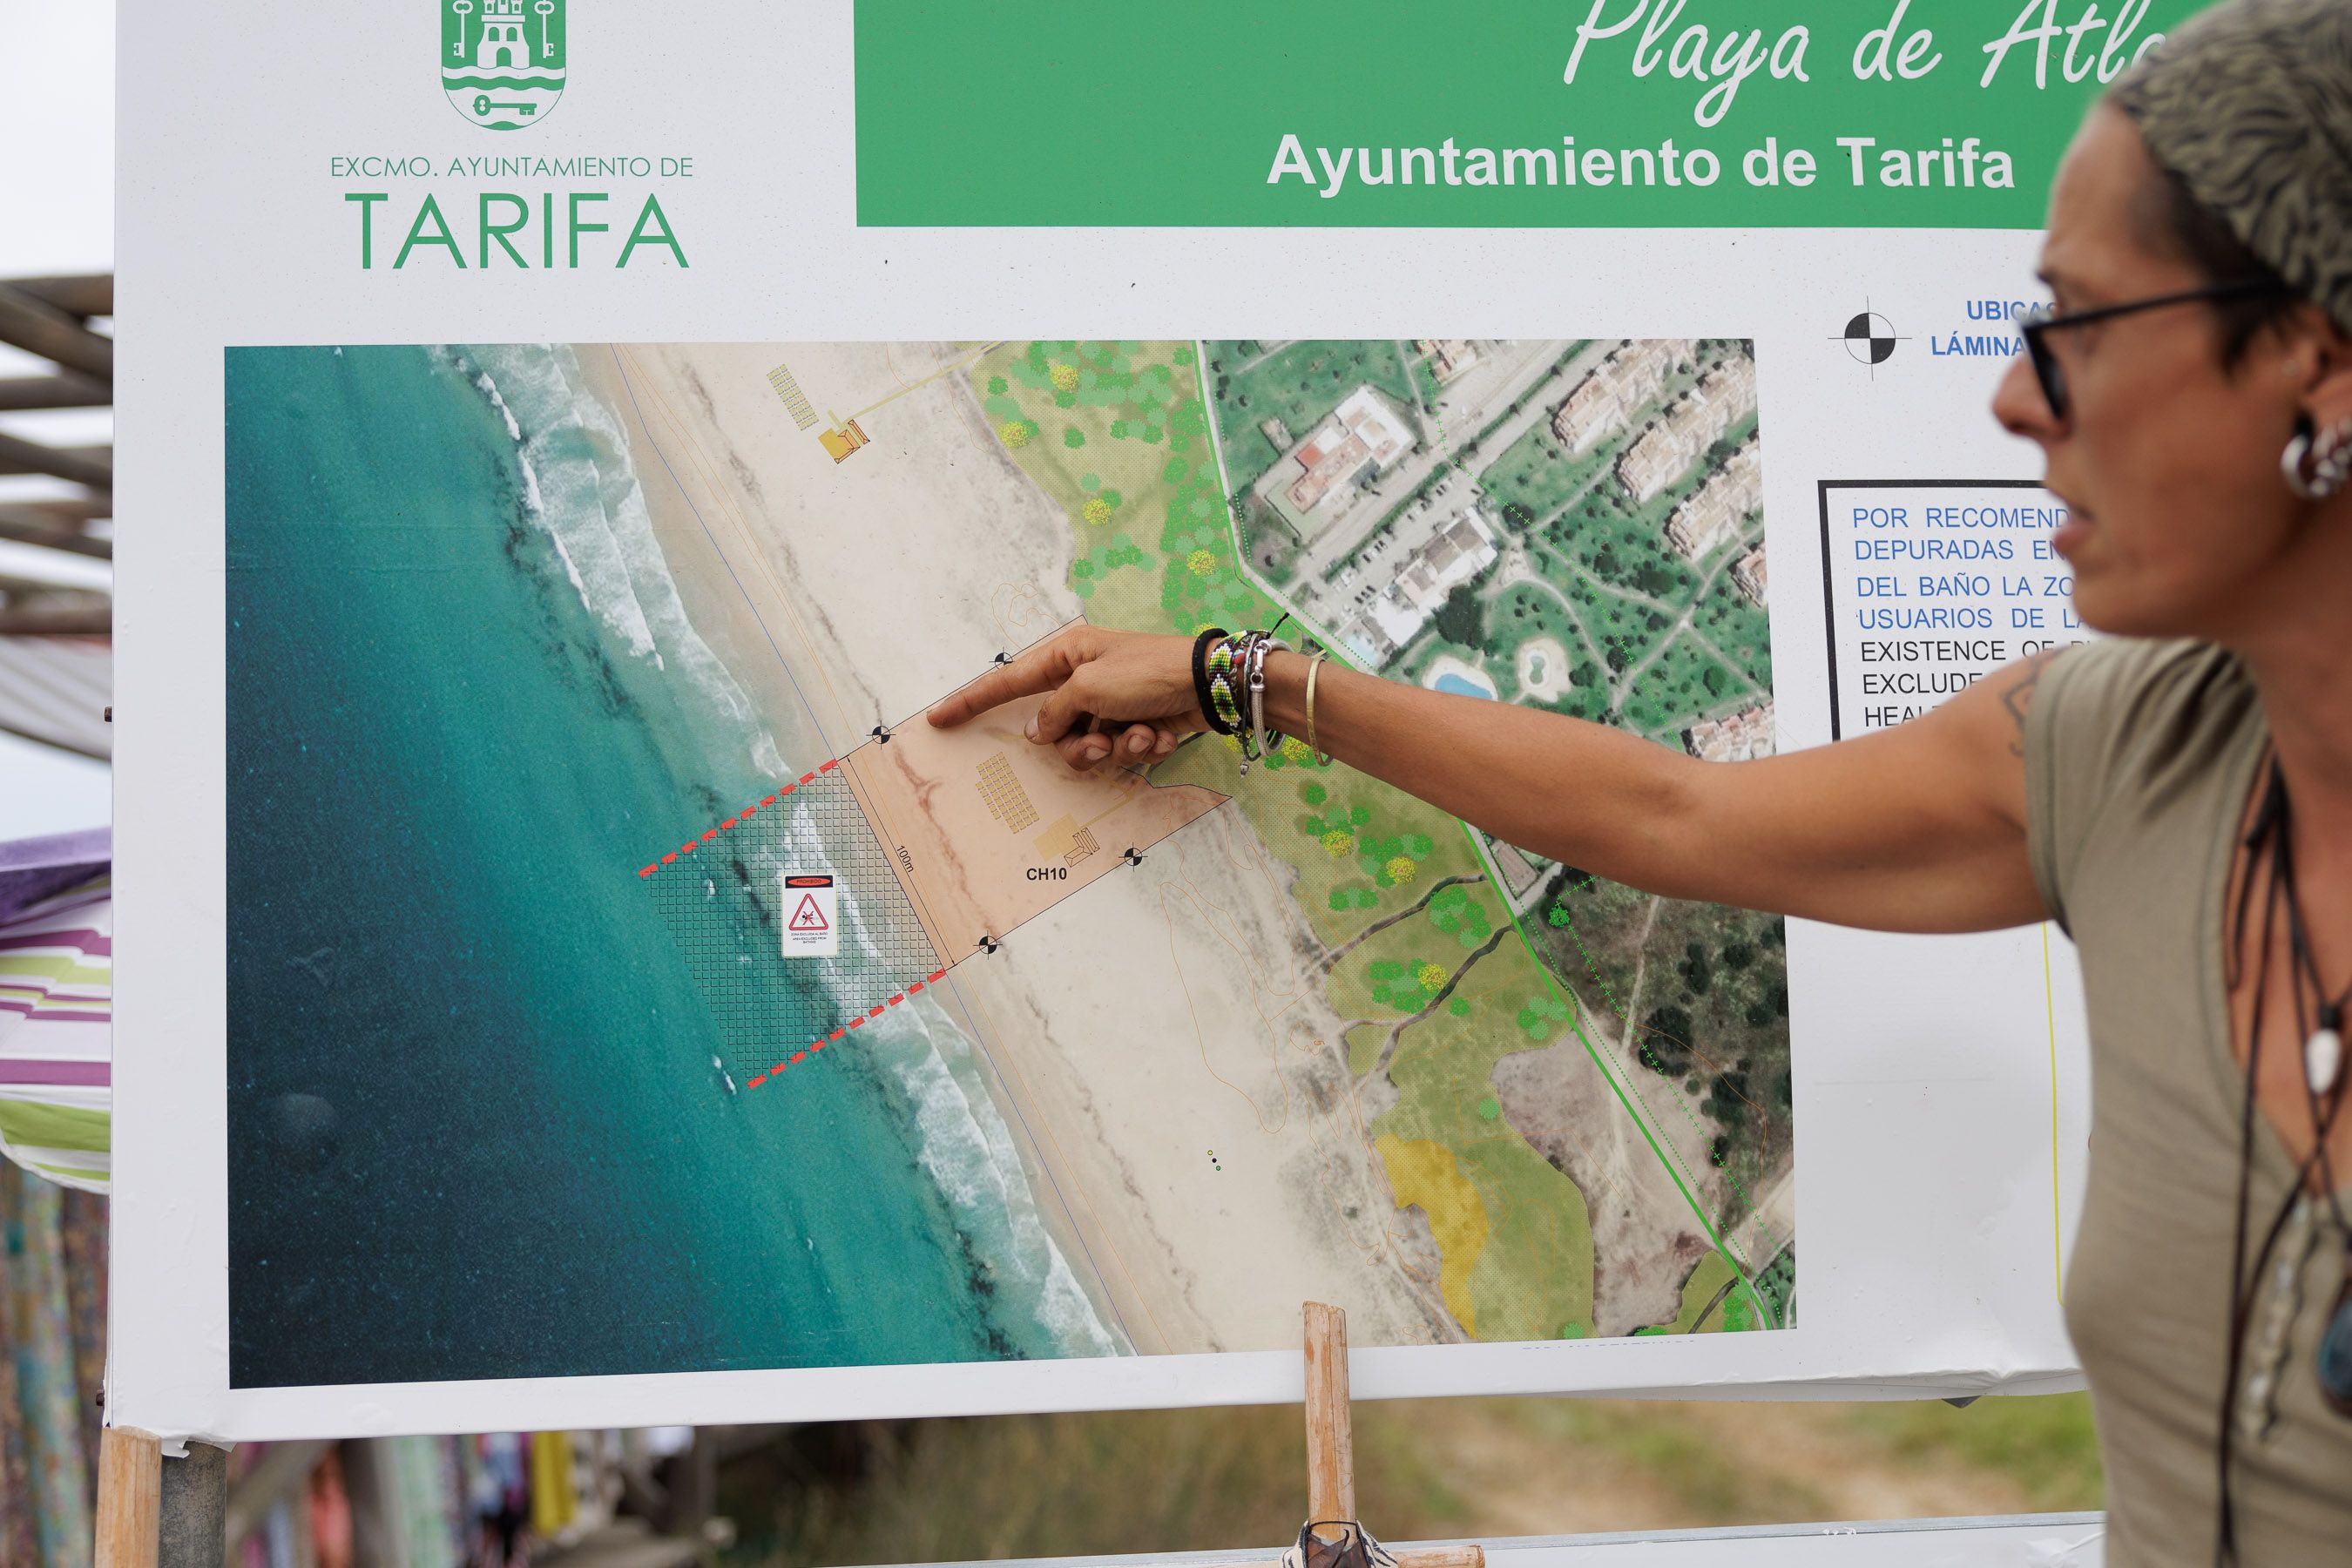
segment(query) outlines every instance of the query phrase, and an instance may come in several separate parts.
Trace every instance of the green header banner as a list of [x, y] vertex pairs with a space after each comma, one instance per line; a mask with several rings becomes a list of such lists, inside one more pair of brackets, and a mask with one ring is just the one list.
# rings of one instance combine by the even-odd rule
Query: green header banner
[[870, 226], [1165, 226], [2038, 227], [2062, 151], [2099, 91], [2202, 0], [1283, 0], [1151, 6], [1040, 0], [1016, 6], [964, 0], [858, 0], [856, 12], [858, 222]]

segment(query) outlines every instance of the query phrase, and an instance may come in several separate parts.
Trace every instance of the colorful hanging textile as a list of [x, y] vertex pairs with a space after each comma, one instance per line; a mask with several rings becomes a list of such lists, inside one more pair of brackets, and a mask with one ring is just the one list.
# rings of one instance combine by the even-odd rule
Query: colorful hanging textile
[[310, 1476], [307, 1491], [312, 1539], [318, 1568], [352, 1568], [354, 1558], [354, 1526], [350, 1502], [342, 1479], [340, 1452], [331, 1448]]
[[0, 1165], [0, 1214], [5, 1214], [8, 1279], [7, 1324], [14, 1355], [18, 1403], [24, 1415], [29, 1473], [29, 1500], [45, 1568], [85, 1568], [89, 1561], [93, 1523], [74, 1368], [64, 1258], [60, 1237], [61, 1189], [8, 1165]]
[[543, 1541], [555, 1541], [576, 1518], [576, 1500], [572, 1471], [572, 1451], [567, 1432], [535, 1432], [530, 1435], [531, 1529]]
[[61, 1236], [72, 1346], [73, 1370], [84, 1455], [90, 1464], [90, 1501], [95, 1508], [95, 1462], [100, 1445], [102, 1409], [96, 1394], [103, 1386], [107, 1312], [109, 1198], [89, 1192], [68, 1189], [61, 1195]]
[[110, 1164], [111, 966], [110, 833], [100, 831], [0, 844], [0, 1153], [60, 1184], [105, 1193]]
[[5, 1215], [0, 1215], [0, 1568], [40, 1568], [38, 1541], [29, 1500], [32, 1491], [29, 1449], [17, 1388], [15, 1357], [8, 1348], [14, 1338], [7, 1331], [15, 1270], [5, 1245]]

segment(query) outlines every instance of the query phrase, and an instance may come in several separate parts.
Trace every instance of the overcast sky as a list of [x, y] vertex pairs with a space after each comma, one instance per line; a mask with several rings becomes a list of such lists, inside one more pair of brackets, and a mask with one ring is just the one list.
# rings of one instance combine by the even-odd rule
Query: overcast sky
[[[0, 277], [108, 270], [113, 268], [113, 6], [103, 0], [0, 0]], [[110, 771], [102, 765], [0, 734], [0, 839], [104, 825], [110, 819]], [[110, 418], [85, 411], [5, 417], [0, 427], [31, 438], [76, 443], [110, 440]], [[0, 574], [63, 576], [71, 569], [46, 565], [56, 552], [0, 546]], [[0, 348], [0, 376], [22, 375], [35, 361]]]

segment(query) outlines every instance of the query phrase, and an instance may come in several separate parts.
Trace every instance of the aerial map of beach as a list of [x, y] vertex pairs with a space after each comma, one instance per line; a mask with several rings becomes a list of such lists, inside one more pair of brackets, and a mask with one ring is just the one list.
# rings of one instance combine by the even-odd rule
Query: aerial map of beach
[[1211, 734], [1148, 769], [1079, 775], [1023, 737], [1019, 707], [944, 731], [921, 718], [937, 699], [1073, 622], [1159, 633], [1273, 625], [1390, 679], [1597, 720], [1713, 761], [1775, 749], [1755, 361], [1743, 340], [1261, 341], [246, 347], [227, 353], [231, 1363], [238, 1387], [1264, 1350], [1296, 1344], [1300, 1300], [1340, 1304], [1360, 1346], [1759, 1331], [1796, 1318], [1788, 973], [1778, 919], [1651, 898], [1502, 843], [1293, 741], [1253, 768]]

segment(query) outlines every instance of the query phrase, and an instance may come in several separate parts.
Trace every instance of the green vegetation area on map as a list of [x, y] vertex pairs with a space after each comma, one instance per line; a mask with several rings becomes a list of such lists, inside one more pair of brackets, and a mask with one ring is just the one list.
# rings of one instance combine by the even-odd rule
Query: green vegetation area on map
[[1633, 1058], [1644, 1069], [1629, 1088], [1663, 1115], [1684, 1115], [1707, 1134], [1707, 1158], [1723, 1173], [1726, 1190], [1717, 1225], [1729, 1225], [1753, 1208], [1764, 1184], [1787, 1167], [1793, 1152], [1784, 922], [1777, 916], [1654, 897], [1562, 867], [1549, 888], [1542, 923], [1529, 925], [1549, 963], [1573, 977], [1592, 1006], [1610, 1012], [1609, 1027], [1633, 1042]]
[[[1685, 472], [1638, 504], [1614, 475], [1626, 448], [1707, 374], [1752, 352], [1739, 340], [1699, 340], [1621, 424], [1580, 455], [1568, 451], [1548, 420], [1538, 422], [1477, 469], [1477, 496], [1499, 547], [1517, 555], [1517, 570], [1492, 570], [1454, 588], [1421, 633], [1382, 666], [1382, 674], [1425, 685], [1442, 669], [1467, 666], [1494, 685], [1497, 698], [1613, 724], [1680, 750], [1692, 726], [1756, 709], [1772, 696], [1767, 611], [1735, 583], [1730, 566], [1761, 542], [1761, 517], [1751, 515], [1695, 561], [1666, 542], [1665, 521], [1759, 431], [1752, 406], [1728, 421]], [[1542, 962], [1598, 1014], [1597, 1033], [1626, 1043], [1627, 1089], [1652, 1120], [1684, 1129], [1720, 1175], [1712, 1217], [1724, 1231], [1744, 1220], [1791, 1160], [1787, 981], [1781, 922], [1747, 911], [1663, 900], [1552, 867], [1527, 921]], [[1775, 1238], [1766, 1237], [1749, 1264], [1768, 1268]], [[1555, 404], [1577, 377], [1570, 373], [1546, 395]], [[1697, 1191], [1700, 1172], [1685, 1168], [1685, 1184]]]
[[[1241, 777], [1234, 742], [1202, 736], [1154, 771], [1160, 782], [1201, 784], [1232, 796], [1261, 843], [1287, 867], [1354, 1074], [1385, 1074], [1398, 1098], [1369, 1128], [1400, 1206], [1420, 1208], [1439, 1247], [1443, 1298], [1462, 1325], [1481, 1340], [1580, 1336], [1593, 1320], [1594, 1251], [1584, 1194], [1512, 1125], [1496, 1094], [1494, 1069], [1506, 1056], [1578, 1040], [1577, 1005], [1556, 973], [1598, 1008], [1596, 980], [1557, 928], [1533, 921], [1523, 937], [1470, 835], [1448, 815], [1346, 766], [1320, 765], [1295, 741]], [[1069, 585], [1097, 626], [1190, 635], [1207, 626], [1271, 626], [1284, 614], [1239, 560], [1193, 344], [1037, 341], [992, 349], [968, 372], [970, 386], [1010, 456], [1069, 517]], [[1652, 735], [1769, 693], [1763, 616], [1739, 621], [1723, 560], [1686, 564], [1660, 552], [1656, 522], [1688, 484], [1634, 510], [1609, 500], [1607, 457], [1576, 479], [1538, 467], [1556, 456], [1520, 439], [1486, 468], [1528, 515], [1523, 542], [1537, 573], [1507, 588], [1486, 584], [1383, 672], [1411, 679], [1442, 651], [1474, 663], [1513, 697], [1520, 644], [1554, 638], [1578, 678], [1561, 711], [1609, 691], [1595, 714]], [[1717, 910], [1675, 920], [1586, 890], [1572, 895], [1576, 929], [1622, 997], [1668, 927], [1705, 948], [1704, 984], [1685, 995], [1645, 979], [1639, 993], [1685, 1011], [1721, 1055], [1722, 1073], [1697, 1073], [1706, 1110], [1684, 1102], [1684, 1074], [1648, 1086], [1652, 1117], [1732, 1115], [1720, 1135], [1728, 1173], [1759, 1177], [1788, 1145], [1785, 1100], [1769, 1115], [1750, 1108], [1786, 1079], [1785, 992], [1777, 934], [1746, 933], [1746, 966], [1731, 963]], [[1361, 384], [1412, 405], [1436, 392], [1423, 362], [1396, 342], [1213, 344], [1226, 473], [1244, 488], [1281, 455], [1255, 426], [1271, 415], [1298, 437]], [[1778, 982], [1779, 1054], [1731, 1035]], [[1735, 1327], [1753, 1306], [1743, 1288], [1738, 1309], [1686, 1300], [1682, 1329]], [[1721, 1279], [1692, 1278], [1710, 1300], [1738, 1271], [1721, 1253], [1709, 1254]], [[1601, 668], [1634, 670], [1626, 692], [1614, 692]], [[1745, 1205], [1727, 1199], [1709, 1220], [1736, 1224]], [[1720, 658], [1693, 629], [1727, 628]], [[1658, 688], [1654, 713], [1628, 702]]]
[[[1450, 657], [1483, 669], [1502, 697], [1581, 718], [1606, 721], [1675, 744], [1689, 722], [1734, 713], [1770, 696], [1769, 625], [1764, 611], [1732, 584], [1730, 564], [1762, 539], [1757, 521], [1697, 561], [1687, 561], [1664, 540], [1666, 517], [1759, 430], [1753, 410], [1733, 423], [1682, 479], [1638, 504], [1611, 479], [1616, 462], [1643, 426], [1634, 422], [1580, 454], [1567, 453], [1548, 424], [1538, 424], [1480, 470], [1478, 482], [1501, 529], [1532, 570], [1507, 584], [1497, 575], [1458, 588], [1433, 625], [1389, 667], [1398, 677], [1417, 681], [1441, 658]], [[1641, 413], [1650, 416], [1747, 344], [1704, 339]], [[1538, 692], [1523, 689], [1521, 648], [1557, 647], [1565, 657], [1570, 684], [1564, 691], [1547, 675]]]
[[1738, 1273], [1720, 1251], [1707, 1253], [1698, 1263], [1684, 1288], [1677, 1317], [1669, 1332], [1742, 1331], [1759, 1327], [1757, 1315], [1757, 1304], [1747, 1289], [1740, 1289]]

